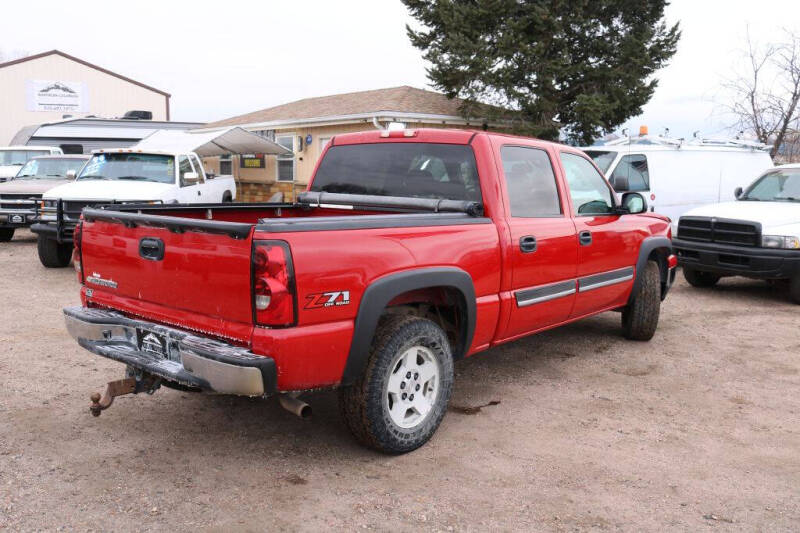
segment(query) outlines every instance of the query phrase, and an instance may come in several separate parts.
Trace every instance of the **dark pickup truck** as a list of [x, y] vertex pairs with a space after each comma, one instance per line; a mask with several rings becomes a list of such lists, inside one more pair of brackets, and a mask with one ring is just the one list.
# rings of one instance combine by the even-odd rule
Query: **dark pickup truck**
[[309, 411], [299, 392], [338, 386], [341, 411], [348, 427], [361, 443], [387, 453], [409, 452], [429, 440], [443, 418], [453, 386], [453, 362], [503, 343], [605, 311], [621, 311], [623, 334], [633, 340], [649, 340], [656, 330], [660, 305], [675, 277], [669, 219], [648, 212], [640, 194], [626, 193], [620, 202], [594, 163], [578, 149], [532, 139], [482, 132], [447, 130], [375, 131], [337, 136], [326, 147], [307, 192], [294, 204], [175, 206], [109, 206], [105, 209], [85, 209], [75, 237], [75, 264], [81, 284], [82, 305], [65, 309], [68, 331], [87, 350], [127, 365], [129, 377], [109, 384], [104, 396], [94, 395], [92, 409], [96, 415], [120, 394], [153, 390], [162, 385], [188, 390], [252, 396], [278, 395], [283, 405], [301, 415]]

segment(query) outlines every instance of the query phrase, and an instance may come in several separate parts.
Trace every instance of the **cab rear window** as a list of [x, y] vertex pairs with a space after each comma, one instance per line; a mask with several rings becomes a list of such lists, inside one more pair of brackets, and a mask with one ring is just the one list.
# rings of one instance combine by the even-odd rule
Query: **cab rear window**
[[476, 201], [481, 202], [480, 185], [473, 151], [471, 146], [428, 143], [379, 143], [373, 144], [334, 146], [328, 150], [315, 175], [311, 190], [322, 192]]

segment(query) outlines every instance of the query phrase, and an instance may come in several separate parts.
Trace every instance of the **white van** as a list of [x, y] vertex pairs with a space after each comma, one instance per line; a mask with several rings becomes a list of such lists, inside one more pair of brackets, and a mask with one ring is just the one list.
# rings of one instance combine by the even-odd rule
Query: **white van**
[[696, 207], [735, 199], [734, 191], [738, 187], [746, 187], [755, 176], [774, 166], [768, 152], [769, 147], [759, 143], [737, 140], [694, 139], [688, 142], [681, 139], [643, 135], [638, 137], [618, 139], [607, 144], [582, 148], [605, 174], [617, 192], [636, 191], [646, 196], [650, 210], [671, 217], [674, 234], [677, 228], [677, 221], [683, 213]]

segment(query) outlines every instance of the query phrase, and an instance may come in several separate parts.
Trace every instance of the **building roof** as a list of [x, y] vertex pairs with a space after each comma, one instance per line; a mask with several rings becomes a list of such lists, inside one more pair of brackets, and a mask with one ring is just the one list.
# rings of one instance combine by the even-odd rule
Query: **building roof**
[[[250, 125], [279, 122], [308, 122], [312, 119], [321, 119], [334, 117], [351, 118], [362, 118], [366, 115], [399, 113], [401, 115], [427, 115], [441, 117], [462, 118], [460, 107], [464, 100], [452, 99], [441, 93], [405, 86], [391, 88], [372, 90], [303, 99], [207, 124], [204, 128], [210, 128], [235, 125]], [[488, 106], [482, 106], [485, 112]]]
[[172, 96], [166, 92], [103, 68], [78, 58], [55, 49], [46, 52], [24, 57], [3, 63], [0, 63], [0, 68], [3, 68], [53, 55], [58, 55], [70, 60], [104, 73], [149, 90], [163, 95], [167, 97]]

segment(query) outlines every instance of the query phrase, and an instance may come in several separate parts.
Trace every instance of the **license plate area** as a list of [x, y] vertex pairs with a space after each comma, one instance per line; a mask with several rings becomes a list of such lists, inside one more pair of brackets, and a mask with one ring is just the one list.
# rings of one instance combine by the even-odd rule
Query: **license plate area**
[[139, 350], [155, 358], [164, 359], [169, 359], [168, 339], [165, 335], [146, 330], [146, 329], [137, 328], [136, 332], [137, 336], [137, 346]]

